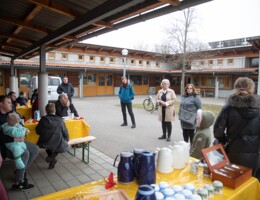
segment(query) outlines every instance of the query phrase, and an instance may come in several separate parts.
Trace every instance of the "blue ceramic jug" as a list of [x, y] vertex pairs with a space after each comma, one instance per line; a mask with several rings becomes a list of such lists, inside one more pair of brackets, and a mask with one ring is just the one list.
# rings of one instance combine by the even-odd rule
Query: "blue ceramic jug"
[[133, 162], [134, 172], [134, 177], [137, 177], [137, 173], [139, 164], [139, 159], [142, 155], [142, 154], [144, 151], [144, 149], [137, 149], [137, 148], [133, 150], [133, 155], [134, 153], [132, 161]]
[[139, 159], [139, 163], [137, 172], [137, 181], [139, 185], [143, 185], [146, 184], [150, 185], [151, 184], [155, 184], [156, 180], [156, 176], [155, 159], [155, 154], [152, 152], [148, 151], [144, 151], [140, 157]]
[[140, 185], [136, 194], [135, 199], [136, 200], [156, 200], [155, 192], [153, 187], [148, 185]]
[[[123, 183], [128, 183], [133, 182], [134, 178], [134, 171], [132, 162], [132, 158], [133, 154], [130, 152], [121, 152], [120, 155], [120, 161], [118, 165], [117, 175], [118, 181], [118, 182]], [[118, 154], [114, 161], [114, 167], [116, 162], [116, 161], [119, 155]]]

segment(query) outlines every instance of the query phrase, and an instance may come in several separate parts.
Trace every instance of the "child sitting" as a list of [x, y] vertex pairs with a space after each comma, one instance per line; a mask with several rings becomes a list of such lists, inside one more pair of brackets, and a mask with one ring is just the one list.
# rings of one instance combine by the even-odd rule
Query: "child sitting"
[[[13, 112], [14, 113], [9, 113], [7, 119], [7, 123], [3, 124], [2, 127], [3, 133], [12, 137], [16, 138], [23, 137], [28, 133], [29, 133], [29, 130], [20, 124], [20, 119], [19, 115]], [[25, 166], [21, 158], [21, 156], [24, 152], [26, 149], [26, 144], [23, 142], [11, 142], [5, 144], [7, 148], [11, 151], [14, 157], [15, 163], [17, 169], [23, 169]]]
[[213, 113], [210, 111], [203, 110], [201, 116], [202, 114], [201, 121], [196, 125], [198, 126], [196, 130], [195, 135], [193, 139], [193, 142], [191, 146], [190, 152], [190, 156], [195, 158], [199, 159], [203, 158], [201, 150], [202, 149], [209, 147], [211, 145], [211, 141], [210, 126], [212, 126], [214, 122], [215, 117]]

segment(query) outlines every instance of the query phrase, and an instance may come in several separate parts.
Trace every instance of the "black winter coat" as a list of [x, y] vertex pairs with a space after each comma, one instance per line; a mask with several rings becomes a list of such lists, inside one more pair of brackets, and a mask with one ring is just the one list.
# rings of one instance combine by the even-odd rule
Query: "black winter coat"
[[58, 116], [54, 115], [48, 115], [41, 118], [37, 126], [36, 127], [36, 133], [40, 136], [37, 144], [41, 147], [43, 147], [49, 150], [59, 153], [67, 152], [68, 150], [68, 146], [67, 142], [69, 139], [68, 131], [64, 122], [62, 118]]
[[55, 105], [56, 111], [56, 115], [62, 117], [66, 117], [68, 116], [68, 112], [70, 109], [70, 113], [74, 113], [74, 116], [79, 117], [79, 115], [76, 109], [72, 103], [71, 102], [68, 108], [68, 106], [64, 106], [60, 103], [59, 99], [58, 101], [56, 101]]
[[260, 96], [249, 95], [247, 96], [231, 95], [228, 100], [228, 103], [222, 109], [214, 125], [214, 137], [218, 139], [222, 143], [224, 143], [226, 137], [231, 140], [226, 150], [227, 155], [232, 164], [233, 163], [249, 167], [253, 169], [255, 174], [260, 181], [260, 156], [259, 152], [260, 144]]

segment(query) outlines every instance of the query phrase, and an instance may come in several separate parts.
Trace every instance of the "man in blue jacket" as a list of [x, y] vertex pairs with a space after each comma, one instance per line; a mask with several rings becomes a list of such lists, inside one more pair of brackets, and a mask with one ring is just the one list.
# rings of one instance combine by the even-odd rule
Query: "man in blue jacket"
[[127, 122], [126, 107], [127, 107], [128, 112], [131, 118], [132, 124], [131, 128], [135, 128], [136, 126], [135, 119], [132, 108], [132, 101], [134, 98], [134, 90], [131, 84], [130, 84], [125, 76], [124, 75], [121, 79], [122, 83], [119, 90], [119, 95], [121, 106], [121, 108], [123, 116], [123, 124], [122, 122], [121, 126], [127, 126]]

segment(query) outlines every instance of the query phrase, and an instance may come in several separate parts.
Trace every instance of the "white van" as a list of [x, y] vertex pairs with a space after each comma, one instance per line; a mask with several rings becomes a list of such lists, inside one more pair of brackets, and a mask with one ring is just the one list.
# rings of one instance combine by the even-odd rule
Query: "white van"
[[[62, 82], [61, 78], [57, 76], [48, 76], [48, 101], [54, 101], [58, 100], [59, 93], [58, 95], [57, 90], [58, 87]], [[34, 90], [34, 89], [38, 88], [38, 76], [33, 76], [30, 83], [30, 96], [31, 96]]]

